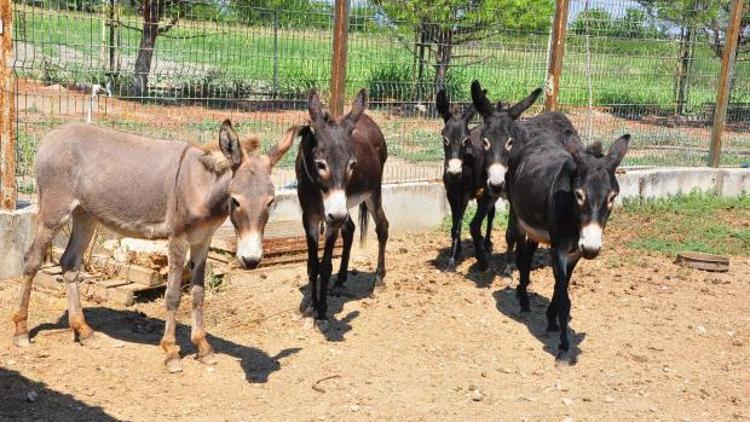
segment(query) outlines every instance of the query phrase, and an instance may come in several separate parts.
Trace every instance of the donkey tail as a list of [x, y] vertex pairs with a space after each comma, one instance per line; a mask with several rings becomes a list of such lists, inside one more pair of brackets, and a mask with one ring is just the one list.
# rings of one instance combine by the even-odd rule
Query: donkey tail
[[368, 215], [368, 209], [366, 204], [367, 203], [363, 201], [359, 206], [359, 217], [360, 239], [360, 245], [364, 245], [366, 241], [366, 238], [368, 230], [368, 224], [369, 220]]

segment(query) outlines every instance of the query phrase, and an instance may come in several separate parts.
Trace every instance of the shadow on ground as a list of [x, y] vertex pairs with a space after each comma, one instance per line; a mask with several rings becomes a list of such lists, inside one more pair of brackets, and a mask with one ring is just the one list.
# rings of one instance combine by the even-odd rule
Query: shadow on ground
[[17, 372], [6, 368], [0, 367], [0, 414], [0, 420], [15, 421], [68, 420], [114, 421], [118, 420], [107, 414], [102, 408], [86, 404], [76, 399], [71, 395], [58, 392], [49, 388], [43, 383], [30, 380]]
[[[475, 283], [476, 287], [481, 288], [490, 288], [494, 279], [495, 274], [500, 274], [509, 278], [515, 268], [515, 259], [513, 254], [504, 249], [501, 251], [497, 251], [497, 245], [494, 246], [489, 258], [489, 269], [486, 271], [480, 271], [476, 258], [473, 243], [469, 238], [462, 241], [462, 249], [457, 266], [461, 264], [464, 260], [469, 260], [472, 262], [465, 277]], [[428, 262], [433, 267], [445, 272], [451, 250], [450, 246], [448, 246], [438, 249], [436, 257]], [[547, 249], [540, 248], [534, 256], [532, 267], [532, 271], [538, 269], [547, 267], [551, 265], [549, 253]]]
[[[162, 336], [165, 324], [163, 320], [151, 318], [140, 312], [125, 310], [117, 310], [101, 307], [84, 309], [86, 319], [95, 331], [101, 332], [112, 338], [127, 342], [154, 345], [158, 346]], [[238, 344], [228, 340], [209, 334], [207, 340], [218, 354], [224, 354], [237, 358], [245, 373], [247, 381], [253, 383], [266, 383], [270, 375], [281, 368], [279, 360], [298, 352], [302, 348], [288, 348], [272, 356], [259, 349]], [[190, 340], [190, 326], [177, 323], [176, 332], [177, 342], [181, 350], [181, 357], [197, 352]], [[30, 333], [32, 338], [41, 331], [68, 327], [68, 319], [66, 311], [55, 324], [43, 324], [32, 329]]]
[[[375, 272], [362, 272], [355, 270], [349, 271], [347, 280], [342, 288], [334, 288], [333, 286], [337, 277], [335, 274], [331, 276], [328, 289], [328, 311], [329, 325], [328, 330], [323, 333], [328, 341], [332, 341], [337, 342], [345, 340], [345, 334], [352, 330], [351, 321], [358, 317], [360, 313], [359, 311], [353, 311], [339, 319], [336, 315], [343, 311], [344, 305], [348, 302], [361, 300], [372, 296], [374, 292]], [[299, 307], [300, 312], [303, 312], [311, 302], [311, 291], [309, 283], [299, 288], [303, 294]]]
[[[516, 290], [509, 287], [506, 287], [493, 293], [498, 311], [516, 321], [525, 325], [530, 333], [543, 345], [543, 349], [553, 356], [557, 357], [559, 341], [559, 332], [550, 332], [546, 332], [547, 322], [545, 311], [549, 305], [549, 300], [545, 297], [530, 291], [529, 294], [531, 312], [520, 312], [520, 306], [516, 296]], [[585, 339], [586, 333], [576, 333], [569, 324], [568, 330], [570, 349], [567, 354], [566, 358], [571, 364], [575, 364], [581, 352], [579, 345]]]

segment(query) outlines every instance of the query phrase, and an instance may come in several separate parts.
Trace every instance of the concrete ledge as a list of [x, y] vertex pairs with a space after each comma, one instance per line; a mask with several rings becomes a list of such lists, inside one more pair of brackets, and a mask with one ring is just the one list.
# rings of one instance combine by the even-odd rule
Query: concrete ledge
[[[620, 205], [625, 198], [660, 198], [693, 191], [716, 191], [725, 196], [736, 196], [750, 193], [750, 169], [730, 168], [717, 169], [700, 168], [632, 169], [625, 169], [617, 177], [621, 193], [616, 201]], [[385, 212], [390, 222], [390, 233], [426, 231], [433, 230], [450, 212], [442, 181], [387, 184], [382, 187]], [[22, 271], [23, 255], [33, 239], [36, 211], [33, 206], [14, 212], [0, 211], [0, 280], [20, 275]], [[277, 207], [273, 210], [266, 235], [270, 237], [274, 236], [273, 226], [283, 229], [284, 236], [302, 235], [301, 212], [295, 190], [283, 189], [276, 192]], [[497, 208], [506, 208], [506, 202], [499, 199]], [[227, 220], [223, 229], [234, 230]]]
[[26, 251], [32, 243], [35, 229], [36, 217], [36, 207], [30, 206], [14, 211], [0, 210], [0, 281], [21, 275], [23, 270], [23, 258]]

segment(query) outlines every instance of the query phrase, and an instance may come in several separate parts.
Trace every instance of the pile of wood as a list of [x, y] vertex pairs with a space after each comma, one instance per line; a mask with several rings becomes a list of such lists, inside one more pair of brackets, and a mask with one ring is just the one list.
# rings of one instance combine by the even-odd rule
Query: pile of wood
[[[105, 242], [99, 253], [92, 253], [85, 264], [86, 270], [79, 276], [79, 290], [83, 298], [99, 302], [108, 301], [124, 306], [131, 306], [138, 297], [155, 297], [160, 296], [166, 285], [168, 269], [167, 246], [165, 241], [150, 241], [127, 238]], [[264, 257], [259, 267], [266, 267], [305, 262], [307, 258], [307, 250], [305, 238], [300, 237], [264, 239]], [[237, 268], [235, 255], [236, 243], [234, 235], [216, 235], [212, 241], [206, 266], [205, 276], [207, 282], [223, 278], [229, 271]], [[50, 262], [44, 266], [35, 280], [35, 286], [52, 293], [62, 296], [65, 292], [59, 260], [63, 253], [63, 249], [53, 248]], [[186, 267], [183, 273], [183, 284], [189, 283], [189, 272]], [[340, 241], [333, 252], [337, 258], [341, 253]], [[320, 249], [324, 246], [321, 240]]]

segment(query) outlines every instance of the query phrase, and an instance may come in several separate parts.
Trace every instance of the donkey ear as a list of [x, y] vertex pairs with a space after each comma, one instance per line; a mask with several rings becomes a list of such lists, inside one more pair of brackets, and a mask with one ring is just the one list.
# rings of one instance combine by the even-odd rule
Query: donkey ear
[[312, 123], [317, 124], [322, 124], [325, 120], [325, 115], [323, 111], [323, 107], [318, 94], [316, 90], [312, 90], [309, 97], [308, 102], [308, 110], [310, 118]]
[[542, 88], [538, 88], [531, 92], [531, 94], [521, 101], [508, 109], [508, 113], [512, 119], [516, 120], [527, 109], [534, 103], [542, 92]]
[[441, 89], [437, 94], [436, 99], [436, 107], [439, 114], [443, 119], [446, 123], [451, 117], [450, 109], [450, 102], [445, 90]]
[[462, 115], [462, 120], [463, 120], [468, 123], [473, 118], [476, 113], [476, 109], [474, 105], [470, 104], [464, 108]]
[[219, 145], [220, 149], [226, 158], [230, 161], [232, 169], [236, 169], [241, 163], [243, 157], [243, 153], [238, 136], [233, 127], [230, 120], [226, 119], [222, 124], [219, 133]]
[[630, 138], [630, 134], [626, 134], [616, 140], [610, 148], [607, 155], [607, 159], [612, 170], [616, 169], [619, 165], [627, 152], [629, 145]]
[[353, 103], [347, 119], [350, 123], [355, 124], [365, 110], [366, 106], [367, 97], [367, 93], [365, 89], [361, 89], [357, 95]]
[[579, 137], [574, 131], [570, 130], [566, 130], [561, 140], [562, 145], [569, 154], [577, 161], [581, 158], [581, 154], [583, 153], [584, 149], [583, 145]]
[[299, 127], [295, 126], [288, 129], [285, 135], [268, 153], [271, 168], [279, 161], [290, 148], [292, 146], [294, 139], [300, 131]]
[[475, 107], [478, 112], [485, 118], [491, 115], [495, 110], [489, 100], [487, 99], [486, 92], [482, 90], [480, 83], [476, 80], [474, 80], [471, 85], [471, 90], [472, 100]]

